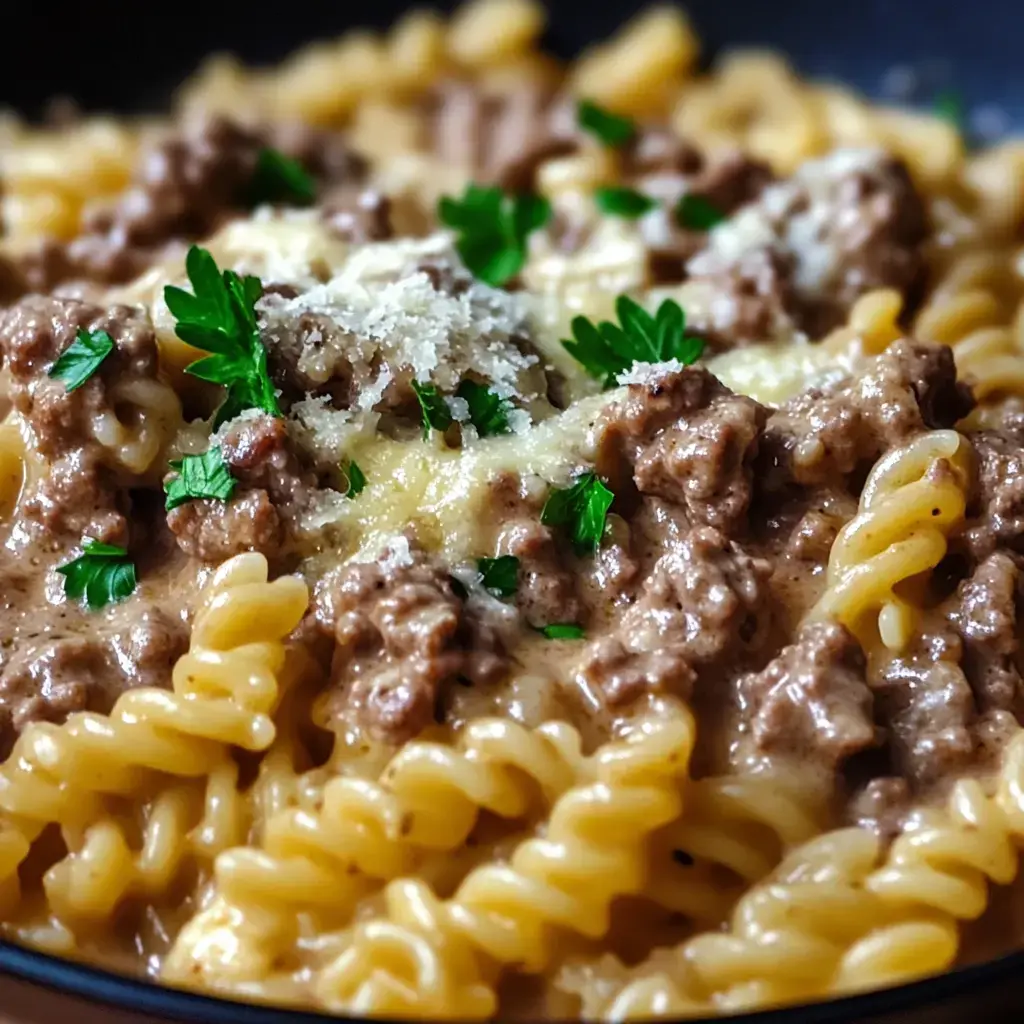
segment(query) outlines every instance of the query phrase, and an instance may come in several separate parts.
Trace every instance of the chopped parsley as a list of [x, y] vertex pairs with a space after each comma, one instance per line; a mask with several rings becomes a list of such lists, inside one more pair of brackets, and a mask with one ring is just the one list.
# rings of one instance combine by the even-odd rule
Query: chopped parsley
[[421, 407], [423, 434], [424, 441], [429, 438], [431, 429], [435, 429], [442, 432], [446, 431], [453, 423], [453, 418], [447, 404], [435, 386], [430, 384], [423, 385], [414, 380], [411, 385]]
[[220, 446], [215, 446], [200, 455], [186, 455], [180, 460], [170, 462], [170, 468], [177, 471], [177, 475], [165, 483], [166, 500], [165, 509], [169, 511], [194, 499], [211, 499], [225, 501], [231, 497], [237, 484], [224, 460]]
[[460, 383], [456, 393], [458, 397], [466, 401], [468, 408], [470, 421], [481, 437], [493, 436], [508, 433], [510, 429], [508, 417], [511, 410], [510, 402], [489, 389], [484, 385], [465, 378]]
[[963, 95], [955, 89], [945, 89], [936, 94], [933, 103], [933, 110], [936, 116], [948, 122], [963, 135], [966, 123], [966, 105]]
[[511, 555], [504, 555], [493, 558], [481, 558], [477, 560], [477, 568], [481, 575], [481, 584], [488, 590], [501, 597], [510, 597], [515, 593], [518, 585], [519, 559]]
[[582, 639], [585, 635], [583, 627], [573, 623], [555, 623], [541, 627], [538, 631], [543, 634], [546, 638], [554, 640], [563, 639]]
[[619, 374], [628, 371], [635, 362], [659, 363], [673, 358], [686, 366], [695, 362], [703, 352], [704, 340], [685, 333], [685, 313], [675, 301], [668, 299], [662, 302], [654, 317], [626, 295], [620, 295], [615, 303], [620, 325], [605, 321], [596, 325], [583, 316], [575, 317], [571, 323], [574, 340], [563, 340], [562, 344], [590, 375], [602, 380], [606, 388], [614, 385]]
[[83, 543], [83, 554], [67, 564], [57, 567], [56, 571], [64, 576], [64, 593], [67, 598], [74, 600], [84, 597], [87, 609], [98, 610], [109, 604], [120, 602], [132, 594], [137, 584], [135, 567], [124, 548], [86, 538]]
[[256, 166], [249, 189], [249, 202], [254, 206], [266, 203], [289, 203], [302, 206], [312, 205], [316, 197], [316, 189], [313, 179], [299, 162], [270, 147], [265, 147], [259, 153]]
[[114, 341], [106, 331], [100, 330], [89, 333], [79, 327], [74, 341], [59, 357], [49, 371], [49, 376], [64, 382], [69, 393], [81, 387], [95, 372], [115, 347]]
[[445, 196], [438, 201], [438, 216], [441, 222], [457, 232], [456, 248], [467, 268], [479, 279], [493, 286], [501, 286], [516, 276], [525, 264], [528, 235], [546, 224], [551, 216], [551, 204], [542, 197], [531, 195], [506, 195], [499, 187], [486, 187], [470, 184], [460, 199]]
[[227, 387], [227, 395], [214, 420], [215, 427], [251, 408], [257, 408], [276, 416], [280, 415], [280, 409], [267, 366], [267, 354], [260, 338], [254, 307], [263, 292], [259, 279], [253, 276], [242, 278], [232, 270], [220, 272], [210, 252], [194, 244], [187, 254], [186, 269], [194, 294], [169, 284], [164, 290], [165, 301], [176, 320], [175, 330], [181, 340], [211, 354], [192, 363], [185, 371], [200, 379]]
[[600, 187], [595, 192], [594, 199], [599, 210], [606, 214], [622, 217], [628, 219], [636, 219], [653, 210], [657, 205], [656, 201], [635, 190], [625, 187]]
[[586, 99], [578, 101], [577, 110], [577, 122], [580, 128], [592, 135], [607, 147], [619, 147], [629, 142], [636, 135], [636, 126], [631, 119], [613, 113]]
[[546, 525], [567, 527], [575, 549], [580, 554], [597, 550], [604, 533], [607, 513], [614, 499], [614, 495], [592, 471], [580, 476], [570, 488], [554, 489], [549, 496], [541, 512], [541, 522]]
[[348, 482], [348, 487], [346, 491], [346, 497], [353, 498], [360, 494], [364, 489], [366, 485], [366, 477], [356, 462], [353, 460], [348, 463], [346, 471]]
[[677, 222], [684, 228], [696, 231], [707, 231], [727, 219], [725, 214], [709, 200], [702, 196], [694, 194], [684, 194], [680, 199], [675, 210]]

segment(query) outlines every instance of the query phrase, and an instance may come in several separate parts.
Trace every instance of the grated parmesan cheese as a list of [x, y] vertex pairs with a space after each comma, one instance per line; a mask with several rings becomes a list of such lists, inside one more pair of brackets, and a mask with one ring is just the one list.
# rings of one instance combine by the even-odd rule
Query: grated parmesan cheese
[[655, 363], [635, 361], [630, 369], [618, 375], [617, 381], [619, 385], [638, 385], [649, 386], [671, 374], [681, 372], [685, 367], [679, 360], [673, 359]]
[[[499, 396], [528, 403], [546, 394], [546, 381], [539, 357], [522, 343], [529, 334], [525, 306], [520, 297], [475, 281], [464, 271], [446, 233], [427, 238], [367, 244], [356, 248], [329, 279], [306, 289], [294, 298], [268, 293], [257, 305], [263, 337], [269, 348], [276, 348], [314, 384], [350, 377], [353, 402], [366, 412], [380, 405], [390, 384], [411, 379], [435, 385], [442, 393], [452, 393], [469, 370], [483, 378]], [[453, 281], [445, 288], [444, 276]]]

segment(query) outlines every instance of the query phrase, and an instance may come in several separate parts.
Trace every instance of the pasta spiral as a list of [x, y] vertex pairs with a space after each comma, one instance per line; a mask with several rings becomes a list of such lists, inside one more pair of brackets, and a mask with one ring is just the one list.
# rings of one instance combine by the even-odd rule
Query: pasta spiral
[[[192, 962], [199, 960], [210, 981], [227, 988], [237, 979], [259, 972], [293, 941], [301, 911], [315, 911], [323, 920], [343, 919], [373, 882], [393, 879], [412, 869], [424, 852], [455, 850], [466, 841], [482, 809], [507, 819], [527, 816], [540, 794], [547, 806], [565, 792], [587, 768], [576, 731], [564, 723], [550, 723], [531, 731], [511, 721], [483, 719], [472, 722], [460, 735], [455, 746], [420, 741], [406, 745], [386, 767], [379, 781], [336, 776], [325, 784], [318, 806], [285, 808], [267, 821], [260, 847], [243, 846], [221, 854], [215, 862], [216, 900], [184, 929], [164, 968], [167, 976], [185, 982], [196, 973]], [[230, 960], [210, 959], [211, 933], [219, 933], [218, 947], [235, 950]]]
[[958, 921], [979, 918], [988, 903], [988, 884], [1008, 885], [1018, 873], [1018, 845], [1024, 837], [1024, 733], [1019, 733], [1006, 748], [994, 795], [989, 795], [977, 779], [961, 779], [954, 786], [944, 808], [917, 811], [883, 857], [881, 843], [873, 833], [858, 829], [839, 830], [815, 839], [789, 856], [769, 882], [755, 887], [736, 904], [728, 932], [699, 935], [678, 949], [672, 970], [644, 975], [623, 986], [601, 1015], [613, 1020], [759, 1007], [890, 985], [946, 970], [955, 959], [959, 946]]
[[[650, 872], [643, 895], [663, 907], [705, 924], [716, 924], [724, 918], [744, 888], [763, 879], [776, 867], [784, 852], [798, 846], [820, 832], [820, 816], [809, 798], [771, 778], [754, 776], [725, 776], [695, 780], [685, 791], [686, 813], [656, 836]], [[739, 884], [728, 884], [724, 878], [732, 878]]]
[[858, 513], [840, 532], [830, 551], [826, 591], [811, 613], [814, 618], [835, 618], [867, 643], [873, 631], [867, 627], [868, 615], [876, 615], [877, 631], [886, 647], [899, 650], [909, 642], [916, 621], [914, 605], [896, 592], [896, 587], [933, 568], [946, 555], [948, 534], [964, 519], [970, 447], [955, 430], [929, 431], [883, 457], [871, 470], [862, 492]]
[[959, 372], [969, 380], [976, 399], [982, 403], [997, 395], [1024, 395], [1024, 351], [1021, 347], [1020, 326], [1021, 299], [1024, 295], [1024, 281], [1016, 270], [1017, 260], [1013, 252], [967, 253], [954, 260], [939, 281], [933, 294], [915, 321], [914, 332], [924, 339], [943, 343], [952, 346]]
[[560, 930], [571, 930], [593, 938], [607, 932], [611, 899], [642, 890], [649, 834], [677, 816], [681, 808], [680, 782], [687, 769], [695, 735], [690, 713], [680, 710], [641, 722], [623, 741], [610, 743], [596, 753], [591, 775], [557, 800], [543, 836], [519, 844], [507, 864], [488, 864], [471, 871], [450, 900], [442, 901], [422, 881], [404, 878], [387, 887], [387, 916], [357, 926], [350, 948], [323, 971], [316, 984], [318, 998], [328, 1008], [352, 1012], [425, 1017], [476, 1018], [491, 1015], [496, 1009], [495, 977], [501, 966], [513, 964], [526, 971], [541, 971], [555, 956], [554, 942]]
[[[258, 751], [268, 748], [275, 734], [270, 715], [278, 700], [279, 678], [285, 670], [285, 637], [298, 624], [307, 604], [306, 584], [291, 576], [268, 582], [266, 561], [261, 555], [241, 555], [220, 566], [203, 592], [193, 628], [190, 650], [175, 663], [172, 691], [143, 687], [123, 693], [108, 716], [86, 712], [70, 716], [63, 726], [37, 722], [25, 730], [0, 770], [0, 811], [5, 831], [0, 838], [0, 878], [10, 879], [34, 839], [51, 822], [82, 833], [82, 844], [70, 863], [51, 877], [55, 892], [66, 892], [73, 879], [89, 873], [75, 871], [74, 857], [88, 864], [94, 850], [123, 846], [105, 809], [105, 796], [145, 793], [154, 772], [185, 779], [198, 779], [220, 770], [229, 746]], [[163, 814], [178, 806], [176, 797], [168, 795]], [[96, 906], [96, 900], [85, 894], [82, 906]]]

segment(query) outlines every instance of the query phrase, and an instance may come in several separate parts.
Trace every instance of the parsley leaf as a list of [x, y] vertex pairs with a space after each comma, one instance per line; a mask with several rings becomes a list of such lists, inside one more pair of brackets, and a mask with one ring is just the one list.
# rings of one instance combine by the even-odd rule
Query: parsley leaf
[[108, 333], [103, 330], [88, 332], [79, 327], [74, 341], [58, 358], [49, 371], [49, 376], [64, 382], [68, 393], [78, 389], [96, 372], [103, 361], [114, 349], [115, 343]]
[[945, 89], [936, 94], [933, 103], [933, 110], [936, 116], [950, 123], [958, 130], [962, 132], [966, 121], [966, 104], [963, 96], [959, 91], [952, 89]]
[[606, 388], [614, 385], [618, 375], [629, 370], [635, 362], [659, 363], [674, 358], [686, 366], [695, 362], [703, 352], [704, 340], [685, 334], [685, 313], [675, 301], [668, 299], [662, 302], [654, 317], [626, 295], [620, 295], [615, 303], [620, 325], [605, 321], [596, 325], [582, 316], [575, 317], [571, 324], [574, 340], [563, 340], [562, 344], [590, 375], [603, 380]]
[[725, 214], [720, 210], [709, 200], [702, 196], [694, 194], [684, 194], [680, 199], [675, 210], [675, 215], [678, 223], [685, 228], [697, 231], [707, 231], [727, 219]]
[[497, 187], [486, 187], [469, 184], [460, 200], [445, 195], [439, 200], [437, 210], [440, 221], [457, 232], [456, 248], [465, 265], [477, 278], [493, 286], [503, 285], [518, 274], [525, 262], [528, 236], [546, 224], [551, 215], [551, 204], [542, 197], [531, 195], [509, 196]]
[[467, 402], [470, 420], [481, 437], [491, 436], [509, 433], [510, 429], [508, 418], [511, 406], [508, 400], [502, 398], [484, 385], [465, 378], [458, 387], [456, 394]]
[[315, 201], [316, 193], [314, 181], [299, 162], [270, 147], [264, 147], [259, 153], [248, 196], [250, 204], [254, 206], [265, 203], [286, 202], [302, 206], [310, 205]]
[[83, 554], [67, 564], [57, 567], [56, 571], [64, 576], [64, 594], [70, 599], [79, 599], [84, 596], [87, 609], [98, 610], [109, 604], [122, 601], [133, 593], [137, 584], [135, 567], [124, 548], [86, 538], [83, 542]]
[[546, 525], [567, 526], [576, 551], [580, 554], [595, 551], [598, 547], [605, 528], [606, 516], [615, 496], [592, 471], [579, 477], [571, 487], [563, 489], [553, 489], [541, 511], [541, 522]]
[[364, 490], [366, 483], [366, 478], [362, 471], [356, 462], [353, 460], [348, 463], [346, 472], [348, 480], [348, 487], [346, 491], [346, 497], [353, 498], [360, 494]]
[[519, 559], [511, 555], [504, 555], [493, 558], [481, 558], [477, 560], [477, 567], [482, 577], [481, 584], [490, 591], [501, 597], [509, 597], [515, 593], [518, 585]]
[[631, 119], [613, 113], [586, 99], [578, 101], [577, 110], [577, 122], [580, 128], [592, 135], [607, 147], [619, 147], [630, 141], [636, 135], [636, 127]]
[[251, 408], [257, 408], [276, 416], [280, 415], [280, 409], [267, 366], [267, 353], [260, 339], [254, 307], [263, 292], [259, 278], [251, 276], [241, 278], [232, 270], [219, 271], [211, 253], [194, 244], [187, 253], [186, 269], [194, 294], [170, 285], [164, 288], [165, 301], [176, 320], [175, 330], [180, 340], [212, 354], [191, 363], [186, 372], [208, 382], [227, 386], [227, 395], [214, 420], [215, 427]]
[[599, 210], [606, 214], [631, 219], [636, 219], [653, 210], [657, 205], [656, 201], [635, 190], [625, 187], [600, 187], [594, 193], [595, 202]]
[[424, 441], [429, 438], [431, 429], [435, 429], [444, 432], [452, 425], [453, 418], [447, 404], [434, 385], [429, 384], [423, 385], [414, 380], [411, 386], [417, 397], [421, 408]]
[[227, 501], [234, 492], [237, 482], [224, 461], [220, 447], [215, 446], [200, 455], [186, 455], [180, 460], [170, 462], [170, 468], [178, 472], [177, 476], [165, 483], [166, 500], [165, 509], [169, 511], [191, 500], [201, 498]]
[[585, 635], [584, 630], [581, 626], [571, 623], [555, 623], [540, 628], [539, 632], [549, 639], [582, 639]]

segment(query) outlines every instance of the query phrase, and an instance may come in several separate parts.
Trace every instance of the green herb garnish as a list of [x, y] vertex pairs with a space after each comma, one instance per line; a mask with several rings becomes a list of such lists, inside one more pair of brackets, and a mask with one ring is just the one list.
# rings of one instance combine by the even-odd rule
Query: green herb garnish
[[501, 597], [508, 597], [514, 594], [518, 586], [519, 559], [511, 555], [504, 555], [493, 558], [481, 558], [477, 560], [477, 567], [481, 575], [481, 584], [488, 590]]
[[505, 434], [510, 431], [508, 417], [511, 410], [511, 403], [506, 399], [502, 398], [484, 385], [465, 378], [460, 384], [455, 394], [467, 402], [470, 421], [481, 437]]
[[725, 214], [706, 198], [695, 194], [684, 194], [680, 199], [675, 210], [677, 222], [686, 229], [697, 231], [707, 231], [727, 219]]
[[653, 210], [657, 205], [656, 201], [635, 190], [624, 187], [601, 187], [596, 190], [594, 195], [595, 203], [600, 211], [606, 214], [629, 219], [636, 219]]
[[636, 135], [636, 126], [631, 119], [613, 113], [588, 100], [580, 100], [577, 106], [577, 122], [580, 128], [592, 135], [607, 147], [619, 147], [629, 142]]
[[135, 567], [124, 548], [86, 538], [83, 542], [83, 554], [71, 562], [58, 567], [56, 571], [64, 576], [64, 595], [73, 601], [84, 597], [87, 608], [91, 610], [99, 610], [107, 605], [121, 601], [132, 594], [137, 584]]
[[211, 354], [192, 363], [185, 371], [200, 379], [227, 387], [227, 395], [214, 420], [215, 427], [251, 408], [257, 408], [276, 416], [281, 415], [276, 393], [268, 372], [266, 351], [260, 339], [254, 308], [263, 291], [258, 277], [250, 276], [242, 278], [232, 270], [220, 272], [211, 254], [201, 247], [192, 246], [187, 254], [186, 269], [194, 294], [169, 284], [164, 290], [165, 301], [176, 320], [175, 330], [181, 340]]
[[312, 204], [316, 197], [315, 182], [300, 163], [271, 147], [265, 147], [260, 151], [249, 190], [249, 202], [254, 206], [266, 203], [280, 203], [285, 202], [303, 206]]
[[555, 623], [540, 628], [538, 631], [543, 634], [546, 638], [555, 640], [560, 639], [582, 639], [585, 634], [583, 627], [572, 623]]
[[621, 326], [604, 320], [596, 325], [582, 315], [574, 318], [571, 325], [574, 340], [563, 340], [562, 344], [590, 375], [602, 380], [606, 388], [614, 385], [618, 376], [630, 369], [635, 362], [659, 363], [674, 358], [684, 365], [690, 365], [701, 356], [704, 346], [704, 340], [685, 334], [685, 313], [674, 300], [664, 300], [653, 317], [636, 302], [621, 294], [616, 301], [616, 310]]
[[194, 499], [209, 499], [227, 501], [234, 492], [237, 482], [224, 461], [220, 447], [216, 446], [199, 455], [186, 455], [180, 460], [170, 462], [170, 468], [179, 474], [165, 484], [166, 499], [164, 508], [169, 511]]
[[69, 393], [81, 387], [98, 369], [101, 364], [114, 349], [115, 343], [109, 334], [102, 330], [87, 332], [79, 327], [74, 341], [58, 358], [49, 371], [49, 376], [64, 382]]
[[441, 222], [457, 232], [456, 248], [467, 268], [479, 279], [493, 286], [503, 285], [517, 275], [525, 263], [529, 235], [546, 224], [551, 214], [550, 202], [541, 197], [532, 195], [508, 196], [499, 187], [485, 187], [469, 184], [460, 200], [445, 196], [438, 201], [438, 216]]
[[430, 384], [422, 385], [414, 380], [411, 385], [421, 407], [423, 434], [424, 441], [429, 438], [431, 429], [435, 429], [444, 433], [452, 424], [453, 418], [447, 404], [435, 386]]
[[348, 487], [346, 491], [346, 497], [353, 498], [362, 492], [366, 485], [366, 478], [362, 471], [356, 462], [353, 460], [348, 463], [346, 471], [348, 482]]
[[964, 97], [959, 91], [952, 89], [948, 89], [938, 92], [933, 101], [933, 110], [936, 116], [948, 122], [962, 134], [965, 130], [966, 120], [966, 105]]
[[549, 496], [541, 512], [541, 522], [546, 525], [568, 527], [575, 550], [580, 554], [596, 550], [604, 533], [607, 513], [614, 499], [614, 495], [592, 471], [578, 478], [570, 488], [554, 489]]

